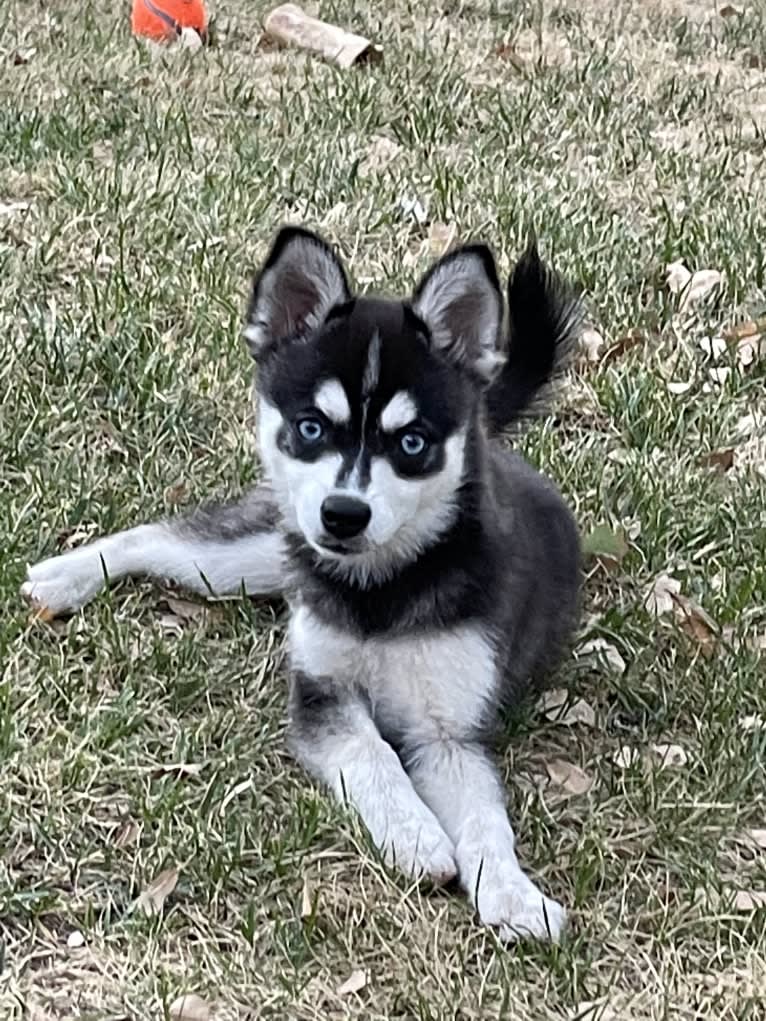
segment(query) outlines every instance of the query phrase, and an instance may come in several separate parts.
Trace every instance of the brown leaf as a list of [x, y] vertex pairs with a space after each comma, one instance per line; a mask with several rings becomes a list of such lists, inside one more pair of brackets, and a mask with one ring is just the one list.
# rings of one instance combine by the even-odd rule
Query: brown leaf
[[601, 364], [605, 365], [620, 357], [632, 349], [645, 343], [647, 339], [646, 335], [641, 329], [633, 328], [615, 342], [604, 354], [601, 360]]
[[169, 1015], [172, 1021], [209, 1021], [211, 1011], [208, 1003], [197, 994], [183, 994], [174, 1001], [169, 1008]]
[[563, 759], [554, 759], [544, 764], [551, 782], [571, 795], [581, 795], [587, 793], [593, 785], [593, 778], [578, 766]]
[[17, 49], [12, 52], [11, 59], [14, 66], [22, 66], [28, 64], [34, 57], [37, 51], [36, 47], [26, 47]]
[[766, 334], [757, 334], [751, 336], [745, 337], [739, 340], [736, 345], [736, 356], [738, 367], [741, 372], [746, 370], [758, 362], [766, 356]]
[[180, 481], [166, 488], [164, 494], [165, 502], [170, 505], [174, 506], [184, 502], [187, 498], [189, 494], [189, 488], [185, 479]]
[[688, 755], [682, 747], [676, 744], [671, 744], [659, 743], [650, 745], [650, 750], [662, 768], [680, 768], [688, 763]]
[[175, 889], [179, 878], [179, 870], [175, 868], [170, 868], [160, 873], [142, 892], [138, 899], [137, 904], [147, 915], [151, 916], [161, 913], [165, 902]]
[[734, 448], [728, 448], [720, 450], [713, 451], [698, 457], [697, 462], [700, 466], [713, 468], [722, 473], [727, 471], [734, 465]]
[[351, 974], [336, 990], [336, 995], [343, 996], [361, 991], [368, 984], [368, 977], [367, 972], [360, 970], [354, 970]]
[[713, 619], [694, 601], [678, 592], [670, 593], [674, 603], [674, 614], [681, 628], [699, 647], [700, 651], [704, 657], [709, 659], [713, 656], [718, 642], [719, 628]]
[[720, 17], [724, 19], [737, 16], [741, 16], [742, 12], [742, 9], [732, 4], [725, 4], [720, 7], [718, 12]]
[[753, 320], [747, 320], [728, 328], [723, 331], [723, 337], [727, 342], [732, 343], [766, 332], [766, 317]]

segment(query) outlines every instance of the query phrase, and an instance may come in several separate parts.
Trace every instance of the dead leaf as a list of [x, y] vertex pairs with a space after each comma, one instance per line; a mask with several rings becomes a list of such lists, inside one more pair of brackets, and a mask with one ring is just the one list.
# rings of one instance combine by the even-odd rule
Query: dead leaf
[[623, 746], [613, 755], [613, 761], [620, 769], [628, 769], [640, 761], [641, 756], [637, 749], [627, 746]]
[[495, 48], [494, 53], [496, 57], [511, 64], [519, 73], [524, 74], [530, 69], [530, 63], [518, 54], [514, 46], [508, 42], [499, 43]]
[[23, 66], [31, 62], [37, 51], [36, 47], [27, 47], [14, 50], [11, 56], [11, 60], [14, 66]]
[[141, 830], [139, 824], [131, 820], [124, 824], [117, 835], [114, 840], [114, 846], [118, 848], [123, 848], [132, 845], [138, 840]]
[[674, 604], [674, 614], [682, 630], [698, 645], [701, 652], [705, 658], [711, 658], [715, 651], [718, 639], [719, 629], [714, 620], [694, 601], [679, 592], [671, 593]]
[[593, 787], [594, 779], [580, 767], [563, 759], [554, 759], [544, 764], [551, 782], [571, 795], [581, 795], [586, 793]]
[[742, 12], [742, 9], [731, 4], [725, 4], [718, 9], [719, 16], [724, 19], [736, 16], [741, 16]]
[[24, 212], [31, 208], [31, 203], [26, 201], [13, 201], [8, 203], [0, 202], [0, 216], [12, 216], [18, 213]]
[[203, 41], [200, 35], [194, 28], [185, 26], [181, 28], [180, 32], [178, 36], [177, 43], [182, 48], [195, 52], [199, 50], [203, 47]]
[[570, 693], [565, 689], [559, 688], [546, 691], [539, 701], [538, 706], [547, 719], [558, 724], [570, 726], [580, 724], [589, 727], [595, 726], [596, 719], [594, 710], [584, 699], [578, 699], [570, 703]]
[[735, 910], [747, 913], [766, 907], [766, 891], [762, 890], [742, 890], [735, 893], [733, 901], [733, 906]]
[[192, 622], [206, 619], [209, 611], [207, 607], [202, 604], [188, 600], [167, 596], [165, 601], [172, 613], [182, 621], [188, 621]]
[[753, 320], [747, 320], [728, 328], [723, 331], [723, 337], [727, 342], [731, 343], [755, 336], [762, 333], [766, 333], [766, 317]]
[[691, 390], [694, 385], [694, 380], [692, 379], [687, 381], [670, 381], [666, 383], [666, 388], [669, 393], [676, 396], [679, 396], [684, 394]]
[[650, 750], [659, 762], [660, 768], [680, 768], [688, 763], [688, 756], [685, 750], [680, 746], [676, 744], [671, 744], [659, 743], [650, 745]]
[[736, 356], [738, 368], [741, 372], [746, 370], [766, 356], [766, 334], [758, 334], [746, 337], [739, 340], [736, 345]]
[[429, 231], [427, 242], [428, 253], [433, 257], [439, 257], [445, 254], [453, 245], [457, 235], [457, 227], [454, 222], [447, 224], [438, 221], [431, 224]]
[[601, 359], [605, 343], [603, 336], [594, 327], [587, 327], [581, 333], [579, 339], [579, 345], [584, 357], [585, 361], [592, 364], [598, 363]]
[[336, 990], [337, 996], [344, 996], [361, 991], [368, 984], [368, 976], [366, 971], [360, 970], [354, 970], [351, 974]]
[[67, 947], [71, 949], [77, 949], [81, 948], [85, 945], [86, 941], [83, 933], [78, 930], [73, 930], [67, 938]]
[[617, 674], [621, 676], [626, 671], [626, 663], [617, 648], [603, 638], [596, 638], [585, 643], [577, 649], [576, 654], [578, 658], [592, 656], [603, 661]]
[[647, 339], [646, 334], [639, 329], [633, 328], [620, 338], [606, 351], [601, 360], [602, 364], [605, 365], [623, 355], [633, 348], [645, 343]]
[[760, 828], [754, 828], [743, 831], [736, 839], [740, 843], [750, 847], [754, 846], [760, 849], [766, 850], [766, 829]]
[[674, 596], [679, 594], [682, 586], [678, 580], [666, 574], [662, 574], [653, 581], [646, 593], [644, 601], [644, 606], [648, 613], [654, 616], [659, 616], [672, 613], [675, 605]]
[[197, 994], [184, 994], [173, 1001], [169, 1008], [169, 1015], [172, 1021], [209, 1021], [211, 1011], [208, 1003]]
[[700, 466], [713, 468], [722, 473], [727, 471], [734, 465], [734, 448], [728, 448], [711, 452], [700, 456], [696, 461]]
[[189, 494], [189, 488], [186, 480], [182, 480], [165, 488], [164, 496], [166, 503], [172, 506], [178, 505], [186, 500]]
[[362, 178], [381, 171], [401, 153], [402, 147], [395, 141], [385, 136], [377, 135], [372, 137], [364, 158], [359, 165], [359, 172]]
[[759, 714], [750, 714], [743, 717], [738, 721], [740, 729], [747, 733], [766, 729], [766, 719]]
[[160, 873], [142, 892], [138, 899], [137, 904], [149, 917], [161, 913], [165, 902], [175, 889], [179, 878], [179, 870], [175, 868], [170, 868]]

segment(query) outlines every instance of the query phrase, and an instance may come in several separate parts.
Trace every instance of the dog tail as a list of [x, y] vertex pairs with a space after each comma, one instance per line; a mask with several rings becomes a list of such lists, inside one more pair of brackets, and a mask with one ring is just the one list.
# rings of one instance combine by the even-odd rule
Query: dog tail
[[487, 420], [490, 431], [499, 432], [524, 415], [539, 411], [550, 385], [564, 372], [570, 363], [582, 324], [583, 310], [581, 299], [557, 273], [543, 263], [539, 256], [535, 241], [531, 241], [510, 276], [508, 286], [509, 319], [508, 324], [507, 359], [499, 375], [492, 383], [486, 395]]

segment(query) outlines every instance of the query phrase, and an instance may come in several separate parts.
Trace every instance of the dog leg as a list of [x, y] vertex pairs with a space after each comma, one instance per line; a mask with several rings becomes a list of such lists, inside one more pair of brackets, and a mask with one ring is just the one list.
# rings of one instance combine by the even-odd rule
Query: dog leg
[[501, 938], [511, 941], [528, 936], [558, 940], [565, 926], [566, 916], [562, 906], [543, 895], [520, 867], [515, 851], [515, 837], [506, 811], [504, 792], [496, 770], [484, 748], [477, 744], [452, 741], [436, 741], [418, 748], [405, 756], [405, 762], [416, 791], [434, 813], [455, 845], [455, 855], [461, 883], [484, 923], [498, 928]]
[[307, 772], [332, 790], [338, 800], [349, 802], [356, 810], [387, 863], [395, 865], [411, 876], [427, 876], [437, 883], [449, 882], [457, 872], [452, 844], [433, 814], [418, 797], [395, 752], [383, 739], [375, 726], [363, 697], [325, 679], [316, 678], [297, 670], [291, 679], [289, 741], [292, 752]]
[[139, 526], [112, 535], [30, 566], [21, 591], [23, 597], [52, 616], [77, 610], [91, 600], [105, 585], [127, 576], [142, 575], [159, 579], [169, 579], [201, 595], [236, 595], [244, 587], [248, 594], [268, 596], [279, 594], [283, 588], [285, 557], [283, 541], [277, 528], [278, 514], [269, 489], [261, 485], [233, 503], [202, 507], [187, 516]]

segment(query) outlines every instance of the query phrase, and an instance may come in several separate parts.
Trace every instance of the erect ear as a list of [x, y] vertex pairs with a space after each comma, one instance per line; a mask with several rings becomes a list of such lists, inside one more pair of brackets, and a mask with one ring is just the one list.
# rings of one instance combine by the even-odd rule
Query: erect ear
[[462, 247], [445, 256], [430, 269], [418, 286], [413, 297], [413, 309], [429, 328], [434, 348], [484, 382], [491, 381], [504, 361], [502, 349], [503, 301], [493, 256], [485, 245], [477, 244]]
[[291, 337], [306, 335], [318, 327], [334, 306], [349, 300], [350, 293], [345, 272], [338, 258], [326, 242], [314, 233], [301, 228], [287, 226], [280, 230], [261, 270], [256, 274], [243, 333], [252, 354], [256, 360], [282, 341]]

